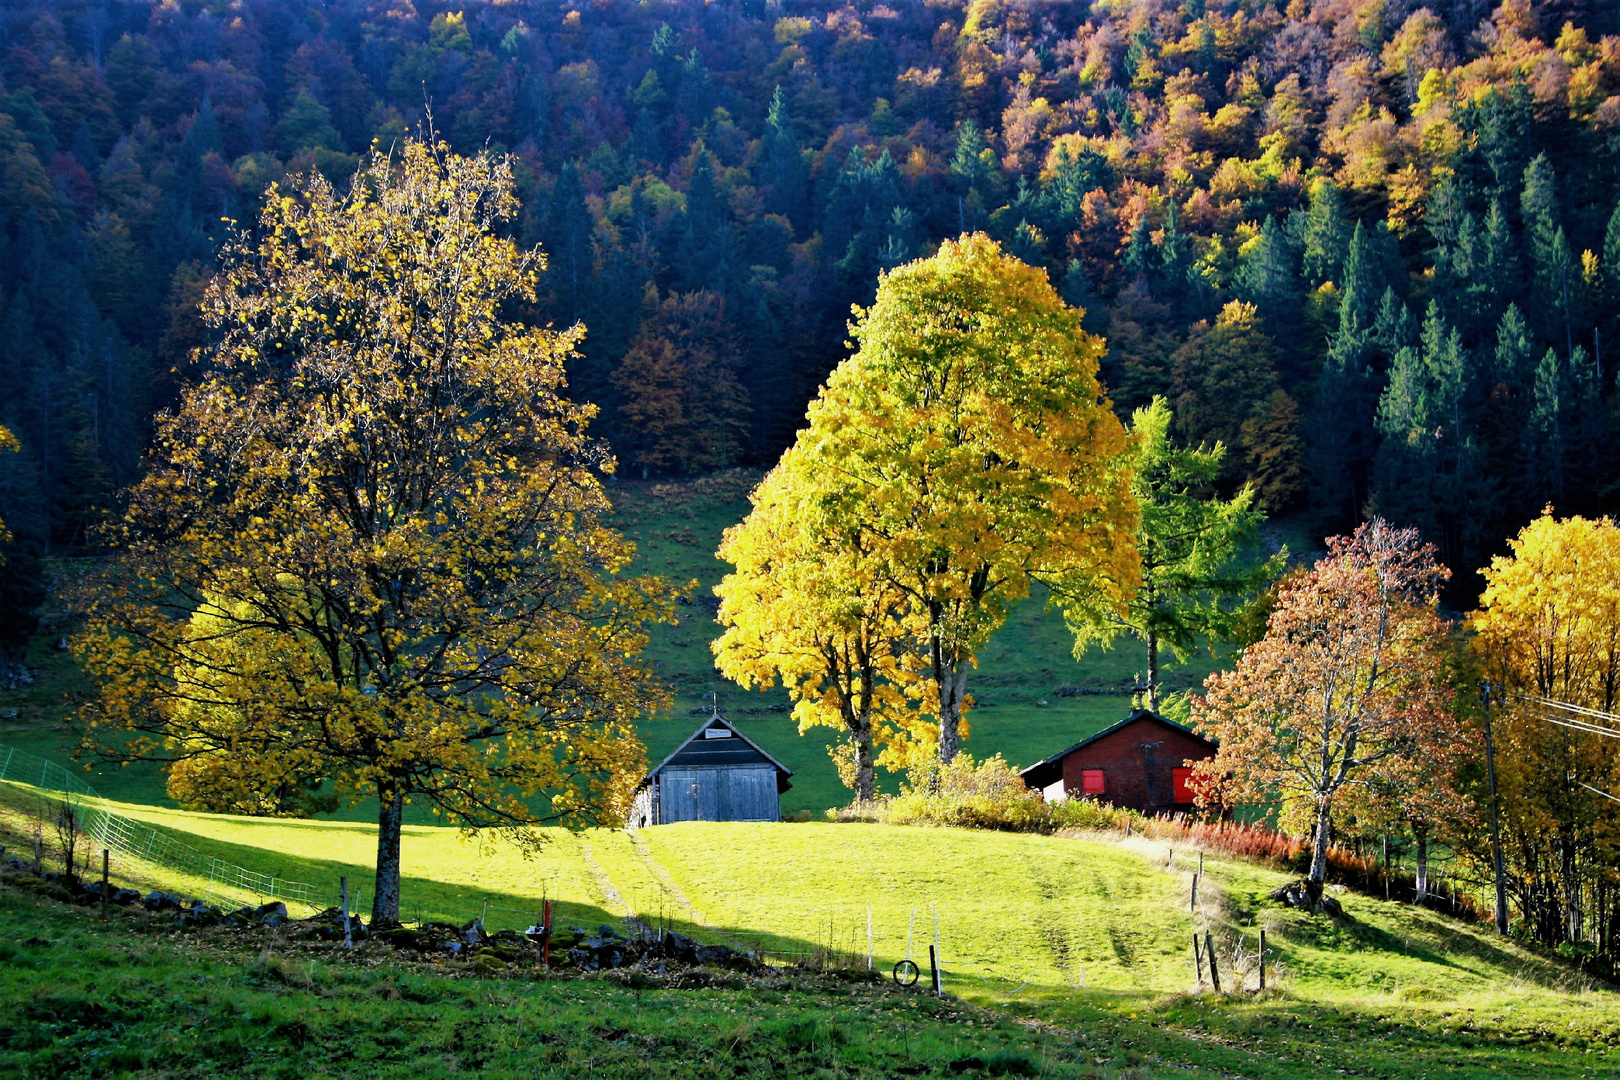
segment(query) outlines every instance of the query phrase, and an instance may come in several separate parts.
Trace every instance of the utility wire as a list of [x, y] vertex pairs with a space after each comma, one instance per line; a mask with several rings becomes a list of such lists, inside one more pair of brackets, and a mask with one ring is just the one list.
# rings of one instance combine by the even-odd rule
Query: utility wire
[[1577, 781], [1578, 786], [1612, 801], [1620, 802], [1620, 798], [1584, 783]]
[[1620, 724], [1620, 715], [1553, 699], [1542, 697], [1537, 699], [1542, 704], [1581, 715]]
[[1580, 721], [1571, 721], [1544, 715], [1536, 715], [1536, 718], [1555, 725], [1579, 731], [1596, 734], [1610, 738], [1620, 739], [1620, 730], [1613, 729], [1585, 723]]

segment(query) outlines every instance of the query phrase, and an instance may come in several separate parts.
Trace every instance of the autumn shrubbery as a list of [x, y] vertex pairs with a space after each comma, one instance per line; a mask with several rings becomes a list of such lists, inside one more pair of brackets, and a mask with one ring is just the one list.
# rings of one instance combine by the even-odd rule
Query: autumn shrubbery
[[980, 762], [963, 753], [950, 763], [916, 770], [899, 795], [876, 805], [876, 819], [892, 824], [949, 826], [1020, 831], [1049, 831], [1049, 809], [1041, 795], [1027, 786], [1016, 770], [997, 754]]

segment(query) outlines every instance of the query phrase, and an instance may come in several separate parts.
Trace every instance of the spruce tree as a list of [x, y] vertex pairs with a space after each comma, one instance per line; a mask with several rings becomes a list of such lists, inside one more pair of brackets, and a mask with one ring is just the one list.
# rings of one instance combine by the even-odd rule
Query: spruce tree
[[788, 112], [782, 89], [778, 84], [771, 100], [761, 144], [762, 159], [759, 177], [766, 190], [765, 205], [768, 212], [779, 214], [793, 220], [796, 226], [803, 226], [807, 207], [806, 168]]
[[1525, 170], [1521, 206], [1525, 235], [1530, 254], [1534, 305], [1540, 316], [1544, 338], [1562, 340], [1568, 357], [1574, 349], [1573, 306], [1580, 270], [1562, 227], [1556, 191], [1556, 176], [1547, 155], [1543, 153], [1535, 158]]
[[1338, 189], [1330, 180], [1318, 180], [1312, 191], [1310, 206], [1302, 221], [1303, 270], [1308, 283], [1314, 288], [1326, 281], [1339, 281], [1347, 247], [1352, 237], [1352, 226], [1345, 213], [1342, 196]]
[[1377, 343], [1373, 335], [1376, 301], [1382, 289], [1382, 277], [1361, 224], [1356, 225], [1343, 266], [1345, 284], [1339, 308], [1339, 327], [1331, 339], [1312, 410], [1310, 463], [1312, 500], [1322, 516], [1324, 528], [1340, 529], [1358, 522], [1369, 495], [1373, 452], [1372, 422], [1379, 395], [1378, 375], [1373, 366]]
[[1475, 538], [1470, 514], [1476, 470], [1475, 443], [1465, 410], [1469, 378], [1467, 359], [1458, 331], [1447, 325], [1437, 303], [1431, 302], [1424, 321], [1420, 345], [1400, 347], [1392, 361], [1387, 385], [1379, 401], [1375, 425], [1379, 439], [1375, 469], [1374, 503], [1378, 514], [1401, 526], [1414, 527], [1439, 545], [1447, 563], [1462, 566]]

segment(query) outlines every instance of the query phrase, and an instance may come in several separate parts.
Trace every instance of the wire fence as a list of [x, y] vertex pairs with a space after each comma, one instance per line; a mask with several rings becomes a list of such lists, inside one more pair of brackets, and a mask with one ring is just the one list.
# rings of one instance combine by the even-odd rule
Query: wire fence
[[0, 782], [29, 787], [72, 804], [84, 833], [108, 850], [191, 876], [206, 884], [196, 887], [204, 899], [222, 906], [240, 905], [245, 895], [262, 901], [278, 900], [289, 905], [318, 910], [317, 890], [311, 884], [256, 871], [206, 854], [152, 826], [120, 814], [88, 784], [58, 764], [13, 747], [0, 747]]

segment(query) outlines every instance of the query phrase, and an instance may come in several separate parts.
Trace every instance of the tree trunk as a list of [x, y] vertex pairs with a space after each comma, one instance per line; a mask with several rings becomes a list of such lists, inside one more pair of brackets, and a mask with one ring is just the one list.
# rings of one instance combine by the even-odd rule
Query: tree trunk
[[380, 791], [379, 795], [380, 805], [376, 880], [373, 899], [372, 918], [374, 927], [397, 926], [400, 922], [400, 889], [401, 841], [404, 795], [396, 791]]
[[939, 732], [937, 754], [939, 763], [945, 765], [954, 760], [960, 749], [960, 725], [962, 706], [965, 697], [967, 674], [958, 661], [946, 659], [943, 644], [936, 638], [931, 644], [931, 658], [938, 695], [938, 710]]
[[1415, 903], [1422, 904], [1427, 897], [1428, 889], [1427, 834], [1426, 829], [1415, 829], [1415, 860], [1416, 864], [1415, 877], [1416, 888], [1415, 895]]
[[1325, 797], [1319, 796], [1316, 817], [1311, 864], [1307, 881], [1319, 887], [1325, 881], [1329, 836], [1331, 802]]
[[1147, 679], [1147, 698], [1149, 711], [1157, 712], [1159, 708], [1159, 648], [1156, 631], [1149, 629], [1147, 636], [1148, 670]]
[[862, 717], [851, 727], [856, 747], [856, 797], [859, 804], [871, 803], [875, 797], [875, 780], [874, 757], [870, 717]]

